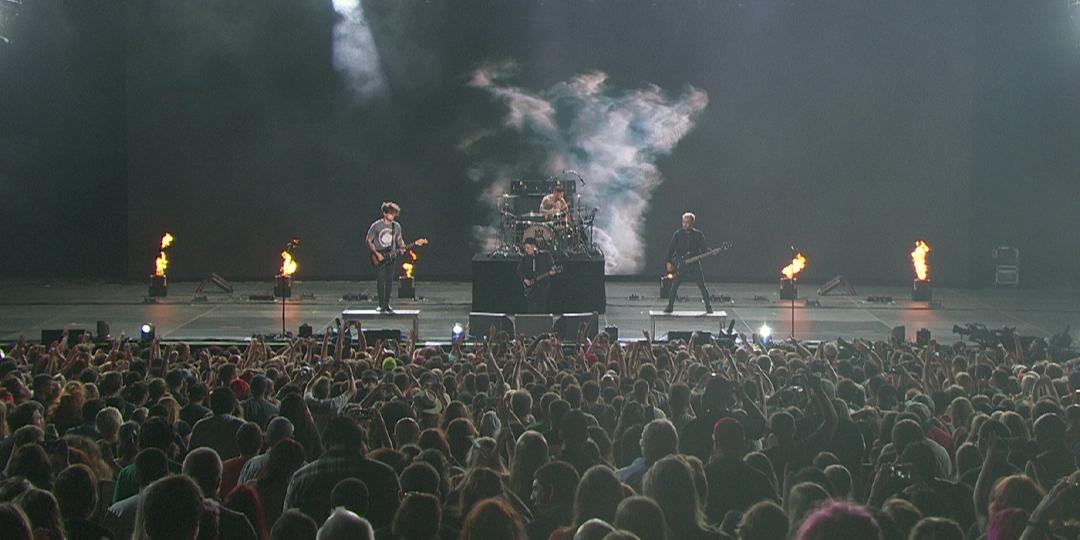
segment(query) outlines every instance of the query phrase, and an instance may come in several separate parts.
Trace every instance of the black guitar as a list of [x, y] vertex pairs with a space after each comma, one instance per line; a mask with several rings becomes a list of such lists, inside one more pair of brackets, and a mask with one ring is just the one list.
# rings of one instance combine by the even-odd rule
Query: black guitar
[[565, 269], [561, 266], [554, 266], [550, 271], [539, 275], [532, 279], [532, 283], [531, 285], [523, 283], [526, 296], [530, 293], [536, 285], [549, 278], [559, 274]]
[[378, 268], [392, 261], [396, 260], [397, 256], [414, 247], [420, 247], [428, 244], [428, 240], [421, 238], [399, 249], [391, 249], [380, 250], [379, 254], [383, 256], [381, 262], [373, 251], [370, 255], [370, 262], [373, 267]]
[[664, 275], [664, 279], [675, 279], [683, 268], [698, 261], [718, 254], [724, 251], [731, 249], [732, 245], [731, 241], [725, 241], [717, 247], [704, 252], [700, 254], [688, 257], [676, 257], [672, 262], [674, 270]]

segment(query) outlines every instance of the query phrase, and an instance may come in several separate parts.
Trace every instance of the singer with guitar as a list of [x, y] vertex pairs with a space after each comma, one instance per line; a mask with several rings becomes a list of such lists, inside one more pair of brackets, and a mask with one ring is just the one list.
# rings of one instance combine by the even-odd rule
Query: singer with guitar
[[667, 270], [669, 274], [675, 274], [669, 294], [669, 301], [664, 313], [672, 313], [680, 282], [686, 279], [692, 279], [696, 281], [704, 302], [707, 313], [712, 313], [712, 306], [701, 268], [700, 260], [696, 260], [687, 264], [682, 264], [682, 261], [708, 252], [704, 234], [693, 226], [697, 217], [692, 213], [688, 212], [682, 215], [682, 227], [674, 233], [670, 243], [667, 255]]
[[536, 238], [529, 237], [524, 240], [525, 254], [519, 263], [517, 270], [520, 278], [525, 288], [525, 296], [527, 304], [527, 313], [549, 313], [547, 305], [550, 288], [550, 277], [556, 275], [560, 270], [555, 266], [553, 257], [549, 252], [540, 250]]
[[382, 218], [378, 219], [370, 226], [366, 236], [367, 245], [370, 252], [372, 264], [376, 267], [379, 310], [384, 313], [394, 313], [389, 303], [397, 267], [397, 258], [413, 246], [422, 246], [427, 244], [427, 239], [420, 239], [407, 245], [403, 242], [402, 227], [396, 220], [401, 210], [399, 205], [393, 202], [388, 201], [381, 204]]

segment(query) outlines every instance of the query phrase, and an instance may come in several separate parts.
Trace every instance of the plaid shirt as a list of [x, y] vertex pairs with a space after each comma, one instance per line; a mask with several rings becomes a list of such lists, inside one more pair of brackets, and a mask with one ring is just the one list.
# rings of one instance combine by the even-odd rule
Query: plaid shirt
[[390, 525], [398, 506], [400, 485], [396, 474], [392, 468], [383, 463], [368, 459], [357, 449], [334, 447], [327, 451], [317, 460], [296, 471], [288, 485], [284, 508], [297, 508], [318, 523], [324, 522], [331, 512], [331, 492], [337, 483], [346, 478], [358, 478], [367, 485], [370, 495], [370, 508], [367, 517], [375, 529]]

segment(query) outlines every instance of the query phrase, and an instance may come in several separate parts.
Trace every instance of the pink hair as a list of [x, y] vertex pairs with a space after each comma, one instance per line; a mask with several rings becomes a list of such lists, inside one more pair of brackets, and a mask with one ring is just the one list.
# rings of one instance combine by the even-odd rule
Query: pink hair
[[866, 509], [858, 505], [846, 502], [832, 502], [826, 504], [809, 515], [798, 530], [795, 536], [796, 540], [824, 540], [837, 538], [882, 539], [882, 533], [878, 523]]

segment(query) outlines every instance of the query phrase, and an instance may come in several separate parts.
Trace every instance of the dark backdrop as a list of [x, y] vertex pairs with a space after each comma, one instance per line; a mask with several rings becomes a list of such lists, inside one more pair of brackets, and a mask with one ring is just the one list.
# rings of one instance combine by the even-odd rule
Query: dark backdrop
[[[492, 221], [484, 196], [490, 177], [478, 181], [469, 173], [486, 160], [520, 163], [514, 174], [539, 178], [547, 173], [529, 136], [501, 129], [507, 107], [468, 83], [471, 71], [488, 62], [514, 60], [519, 69], [511, 84], [537, 92], [590, 70], [604, 70], [610, 87], [632, 90], [652, 83], [673, 96], [691, 85], [710, 97], [691, 131], [657, 164], [664, 179], [644, 216], [644, 274], [658, 273], [668, 238], [683, 210], [696, 211], [709, 238], [733, 240], [737, 248], [709, 268], [714, 279], [774, 279], [795, 244], [809, 255], [808, 279], [824, 280], [839, 272], [858, 282], [901, 282], [910, 279], [910, 246], [917, 237], [931, 241], [934, 278], [945, 283], [985, 283], [990, 246], [1005, 243], [1021, 246], [1026, 283], [1077, 282], [1080, 254], [1075, 245], [1078, 158], [1074, 155], [1080, 112], [1074, 97], [1080, 81], [1080, 29], [1064, 2], [724, 2], [537, 1], [365, 2], [363, 6], [379, 61], [381, 87], [359, 95], [333, 63], [335, 12], [330, 0], [269, 0], [261, 2], [141, 2], [96, 9], [55, 1], [27, 2], [13, 45], [0, 47], [4, 93], [0, 178], [7, 206], [5, 243], [19, 256], [3, 270], [14, 275], [141, 276], [150, 271], [158, 237], [165, 228], [177, 235], [172, 276], [193, 279], [214, 270], [232, 278], [267, 278], [275, 272], [280, 248], [291, 236], [301, 236], [301, 277], [365, 277], [361, 236], [383, 198], [402, 203], [407, 236], [430, 237], [420, 271], [423, 277], [467, 276], [470, 256], [480, 248], [474, 229]], [[483, 129], [499, 132], [495, 142], [463, 150], [463, 140]], [[16, 67], [29, 77], [10, 77]]]

